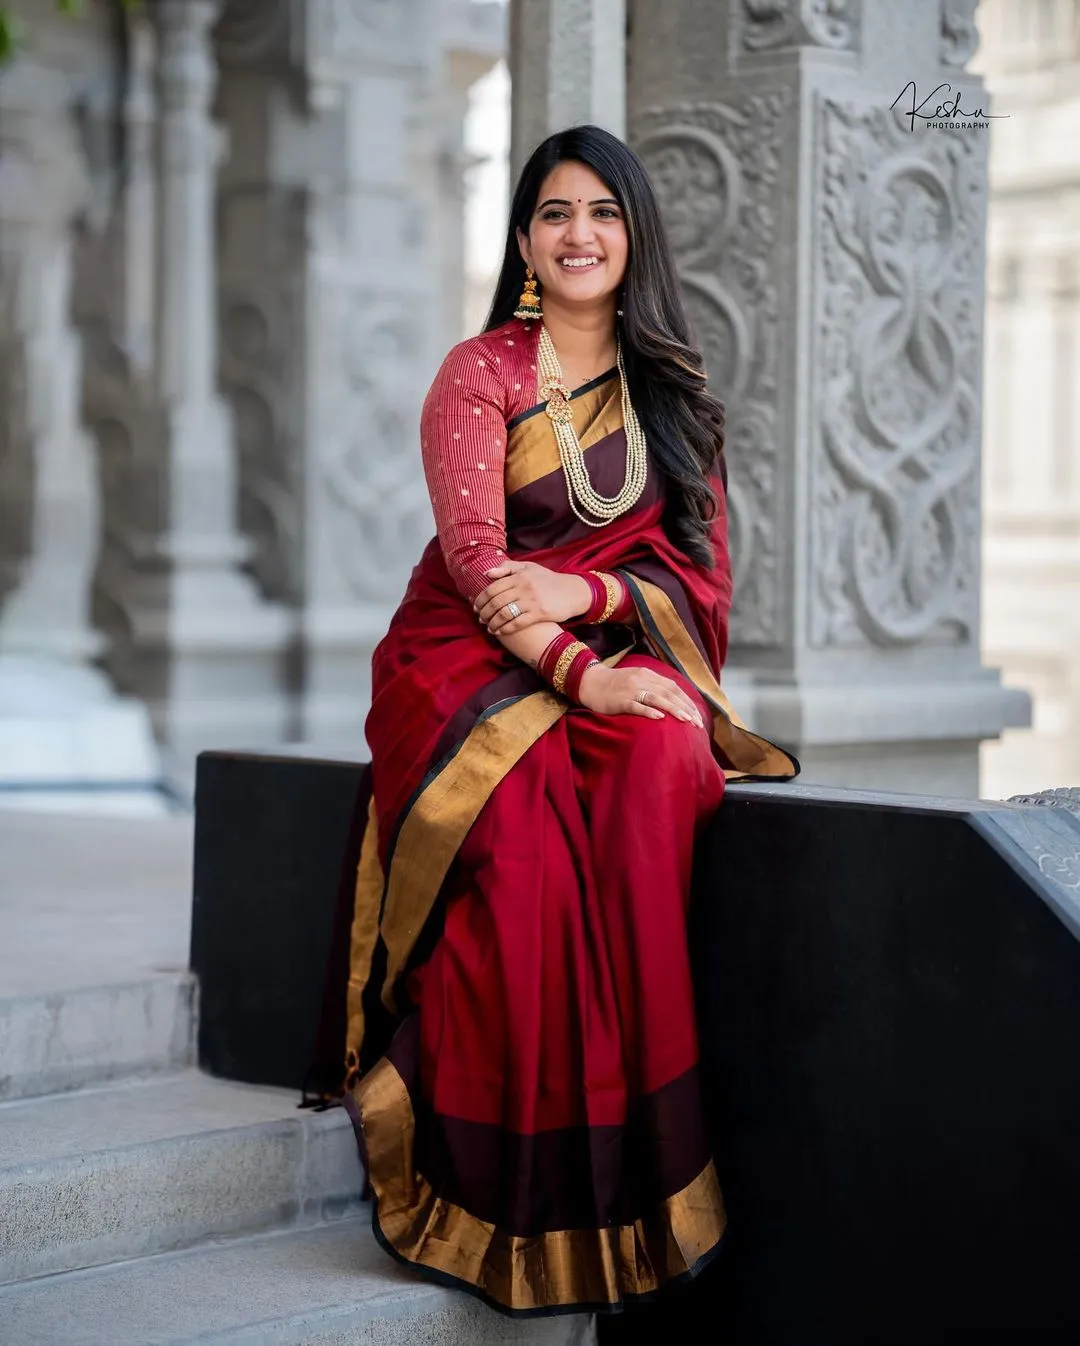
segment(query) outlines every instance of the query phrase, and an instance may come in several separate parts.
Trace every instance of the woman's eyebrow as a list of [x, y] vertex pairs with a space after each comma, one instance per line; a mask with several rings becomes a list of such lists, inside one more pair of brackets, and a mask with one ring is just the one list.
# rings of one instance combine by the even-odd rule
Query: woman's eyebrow
[[[538, 211], [550, 205], [560, 205], [569, 206], [573, 203], [569, 199], [549, 198], [537, 206], [536, 209]], [[600, 198], [588, 202], [590, 206], [605, 204], [619, 205], [618, 201], [614, 198]]]

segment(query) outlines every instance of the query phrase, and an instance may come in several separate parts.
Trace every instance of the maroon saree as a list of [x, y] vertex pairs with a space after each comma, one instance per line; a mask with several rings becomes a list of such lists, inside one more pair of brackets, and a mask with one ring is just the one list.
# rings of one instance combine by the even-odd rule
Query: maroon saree
[[[596, 530], [572, 515], [549, 419], [529, 411], [509, 424], [505, 468], [508, 554], [556, 569], [617, 571], [631, 588], [640, 626], [576, 626], [573, 630], [610, 665], [638, 663], [672, 676], [697, 704], [709, 729], [667, 717], [600, 716], [567, 702], [485, 631], [450, 579], [436, 539], [427, 547], [373, 660], [373, 701], [366, 728], [372, 755], [373, 792], [358, 868], [348, 996], [349, 1077], [345, 1097], [367, 1160], [376, 1235], [389, 1252], [431, 1277], [466, 1288], [510, 1314], [613, 1310], [700, 1270], [721, 1242], [725, 1215], [702, 1118], [686, 924], [694, 841], [722, 800], [726, 778], [791, 778], [799, 768], [786, 753], [740, 726], [719, 686], [731, 593], [724, 513], [714, 521], [715, 571], [690, 563], [663, 531], [661, 479], [654, 469], [635, 510]], [[623, 480], [625, 446], [617, 377], [607, 377], [574, 397], [575, 423], [595, 489], [613, 495]], [[388, 1046], [373, 1032], [375, 1016], [398, 1025]]]

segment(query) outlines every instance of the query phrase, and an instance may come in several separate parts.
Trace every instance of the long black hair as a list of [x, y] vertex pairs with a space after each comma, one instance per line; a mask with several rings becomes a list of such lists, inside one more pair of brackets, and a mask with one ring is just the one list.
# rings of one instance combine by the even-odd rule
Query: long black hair
[[621, 140], [598, 126], [584, 125], [557, 132], [541, 142], [525, 165], [513, 194], [504, 257], [485, 332], [512, 319], [526, 275], [516, 235], [517, 228], [527, 235], [541, 187], [548, 175], [563, 161], [580, 162], [593, 170], [618, 201], [626, 221], [629, 249], [620, 302], [620, 335], [629, 390], [652, 457], [668, 483], [664, 527], [672, 542], [691, 559], [711, 569], [716, 564], [708, 530], [718, 504], [708, 474], [723, 471], [724, 406], [706, 389], [702, 353], [694, 341], [655, 193], [642, 162]]

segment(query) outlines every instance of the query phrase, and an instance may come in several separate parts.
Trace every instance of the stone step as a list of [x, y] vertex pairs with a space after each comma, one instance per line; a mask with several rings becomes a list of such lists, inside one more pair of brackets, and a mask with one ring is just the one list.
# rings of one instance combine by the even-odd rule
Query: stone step
[[176, 817], [132, 819], [20, 813], [0, 811], [0, 1101], [37, 1096], [130, 1075], [183, 1067], [192, 1061], [194, 982], [187, 968], [190, 938], [192, 819]]
[[510, 1321], [462, 1292], [430, 1285], [398, 1265], [375, 1244], [367, 1212], [316, 1230], [288, 1232], [59, 1276], [0, 1289], [0, 1342], [26, 1346], [212, 1346], [414, 1346], [418, 1343], [444, 1343], [448, 1346], [582, 1346], [594, 1341], [592, 1320], [582, 1315]]
[[0, 1105], [0, 1284], [188, 1247], [203, 1241], [281, 1228], [310, 1226], [358, 1210], [362, 1173], [349, 1120], [340, 1108], [324, 1113], [298, 1110], [294, 1092], [223, 1082], [189, 1071], [173, 1076]]
[[42, 990], [0, 999], [0, 1102], [36, 1097], [128, 1077], [182, 1069], [195, 1063], [194, 1003], [196, 991], [195, 979], [187, 972], [173, 972], [117, 984], [59, 990]]

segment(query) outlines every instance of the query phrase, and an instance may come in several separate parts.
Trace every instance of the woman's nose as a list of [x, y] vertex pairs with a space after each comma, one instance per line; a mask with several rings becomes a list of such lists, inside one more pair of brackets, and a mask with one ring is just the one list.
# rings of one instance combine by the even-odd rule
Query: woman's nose
[[573, 246], [583, 246], [593, 239], [592, 219], [587, 210], [575, 210], [571, 215], [566, 227], [566, 241]]

